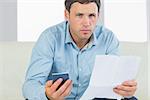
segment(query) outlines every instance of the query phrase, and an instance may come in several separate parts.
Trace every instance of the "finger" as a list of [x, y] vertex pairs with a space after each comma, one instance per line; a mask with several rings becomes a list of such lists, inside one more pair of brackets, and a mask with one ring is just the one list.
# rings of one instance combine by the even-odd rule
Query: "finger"
[[113, 89], [114, 92], [120, 95], [125, 97], [126, 96], [133, 96], [134, 94], [134, 92], [130, 92], [124, 91], [117, 89]]
[[71, 93], [72, 85], [72, 80], [71, 82], [63, 94], [60, 95], [63, 97], [67, 96]]
[[121, 84], [125, 85], [132, 86], [137, 86], [137, 82], [134, 80], [128, 80], [130, 81], [126, 81]]
[[50, 88], [51, 92], [54, 93], [63, 80], [64, 79], [60, 78], [58, 80], [54, 82]]
[[120, 85], [115, 88], [123, 91], [131, 92], [135, 92], [137, 88], [136, 86], [131, 86], [133, 87], [130, 86]]
[[67, 80], [55, 93], [56, 96], [60, 96], [69, 86], [71, 84], [71, 80]]
[[47, 81], [45, 86], [48, 87], [52, 87], [50, 86], [54, 83], [52, 82], [54, 81], [50, 80], [48, 81]]

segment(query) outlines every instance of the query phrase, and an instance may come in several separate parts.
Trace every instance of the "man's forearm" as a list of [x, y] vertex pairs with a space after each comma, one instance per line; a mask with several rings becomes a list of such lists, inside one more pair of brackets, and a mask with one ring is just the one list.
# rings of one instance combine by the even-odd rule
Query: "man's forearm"
[[25, 99], [30, 100], [49, 100], [46, 98], [45, 91], [45, 87], [41, 85], [41, 84], [34, 80], [28, 80], [30, 81], [26, 81], [23, 86], [23, 95]]

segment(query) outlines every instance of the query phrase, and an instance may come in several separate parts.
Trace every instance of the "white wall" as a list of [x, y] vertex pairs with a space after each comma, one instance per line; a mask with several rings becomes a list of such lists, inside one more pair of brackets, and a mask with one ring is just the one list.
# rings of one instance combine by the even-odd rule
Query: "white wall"
[[[150, 43], [149, 41], [148, 48], [148, 72], [149, 72], [148, 76], [148, 80], [149, 80], [148, 84], [150, 84]], [[150, 85], [148, 85], [148, 91], [149, 89], [148, 95], [150, 100]]]
[[[149, 72], [148, 78], [149, 82], [148, 83], [150, 84], [150, 5], [150, 0], [147, 0], [147, 5], [148, 19], [148, 36], [149, 40], [148, 49], [148, 62], [149, 60], [148, 64]], [[148, 85], [149, 93], [149, 98], [150, 96], [150, 85], [149, 86]]]
[[[0, 77], [0, 100], [24, 100], [22, 96], [22, 90], [21, 92], [23, 81], [24, 81], [25, 73], [27, 66], [29, 62], [30, 57], [32, 48], [34, 44], [35, 43], [27, 43], [9, 42], [0, 42], [0, 57], [2, 57], [0, 61], [0, 75], [3, 75], [1, 76]], [[120, 49], [121, 51], [121, 55], [136, 55], [142, 57], [142, 61], [141, 66], [139, 70], [139, 72], [137, 76], [137, 80], [139, 84], [139, 88], [138, 89], [136, 95], [139, 99], [140, 100], [150, 100], [150, 96], [148, 99], [148, 59], [147, 52], [148, 46], [147, 48], [147, 43], [139, 43], [141, 44], [135, 43], [121, 43]], [[2, 93], [4, 94], [1, 94]]]
[[0, 41], [13, 41], [17, 40], [17, 0], [0, 0]]
[[[104, 0], [104, 21], [106, 26], [114, 32], [120, 41], [140, 42], [147, 41], [147, 11], [146, 0]], [[139, 23], [141, 24], [136, 24]]]

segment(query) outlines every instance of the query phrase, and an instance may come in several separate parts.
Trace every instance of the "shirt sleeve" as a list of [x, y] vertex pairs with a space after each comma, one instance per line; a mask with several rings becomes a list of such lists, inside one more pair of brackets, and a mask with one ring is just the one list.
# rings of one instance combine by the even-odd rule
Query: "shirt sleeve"
[[111, 32], [110, 33], [108, 36], [107, 40], [107, 44], [106, 55], [119, 55], [119, 42], [116, 36]]
[[[26, 99], [31, 100], [47, 100], [47, 98], [45, 94], [45, 84], [50, 73], [52, 67], [54, 54], [54, 38], [51, 36], [47, 36], [47, 34], [45, 33], [43, 33], [38, 40], [35, 45], [32, 51], [31, 61], [30, 62], [26, 75], [25, 81], [23, 85], [22, 92], [23, 90], [23, 95]], [[46, 38], [49, 37], [50, 39]]]
[[120, 100], [138, 100], [136, 97], [132, 96], [133, 97], [129, 96], [131, 97], [126, 97], [123, 99]]

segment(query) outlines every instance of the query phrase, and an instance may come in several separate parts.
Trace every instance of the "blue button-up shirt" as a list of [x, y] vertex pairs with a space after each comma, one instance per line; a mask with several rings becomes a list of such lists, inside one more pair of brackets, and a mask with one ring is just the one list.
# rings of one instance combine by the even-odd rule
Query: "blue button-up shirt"
[[50, 78], [52, 73], [64, 72], [68, 72], [69, 73], [69, 77], [73, 82], [73, 86], [71, 92], [71, 94], [65, 99], [74, 100], [79, 100], [79, 99], [83, 94], [87, 88], [89, 83], [96, 55], [117, 55], [118, 51], [119, 42], [111, 31], [107, 29], [103, 26], [96, 26], [93, 32], [91, 40], [83, 49], [79, 49], [75, 43], [70, 35], [69, 30], [69, 23], [65, 21], [64, 22], [49, 28], [44, 31], [39, 38], [34, 47], [32, 53], [31, 61], [29, 67], [27, 71], [25, 82], [23, 86], [23, 93], [24, 97], [29, 99], [30, 100], [47, 100], [46, 96], [45, 95], [45, 84], [49, 76]]

